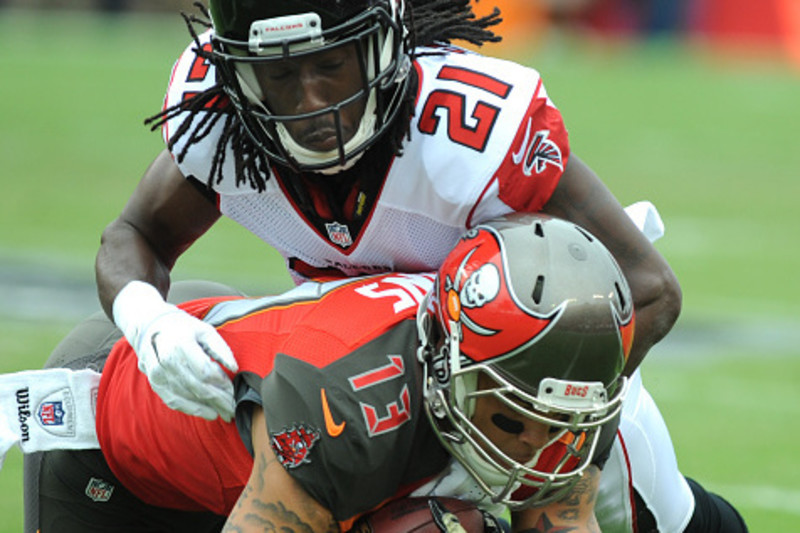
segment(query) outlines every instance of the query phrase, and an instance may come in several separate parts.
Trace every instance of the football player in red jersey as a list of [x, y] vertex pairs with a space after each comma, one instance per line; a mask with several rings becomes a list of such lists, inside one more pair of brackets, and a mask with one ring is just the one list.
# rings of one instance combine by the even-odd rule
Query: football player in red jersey
[[[40, 491], [41, 532], [108, 531], [122, 524], [124, 531], [220, 531], [261, 531], [268, 525], [289, 530], [346, 531], [358, 518], [397, 497], [453, 497], [473, 502], [492, 515], [510, 507], [514, 531], [527, 531], [558, 527], [578, 531], [598, 531], [595, 504], [599, 497], [600, 473], [613, 446], [629, 381], [622, 373], [634, 338], [634, 311], [630, 290], [615, 260], [598, 240], [574, 224], [543, 216], [530, 215], [479, 225], [460, 240], [436, 275], [389, 274], [302, 285], [284, 295], [254, 299], [224, 296], [188, 301], [181, 308], [216, 330], [237, 355], [237, 423], [190, 416], [167, 407], [152, 390], [129, 343], [123, 340], [108, 321], [79, 326], [54, 354], [64, 366], [102, 368], [96, 407], [96, 440], [101, 450], [57, 450], [44, 453]], [[38, 398], [52, 398], [47, 380], [37, 376], [24, 383], [32, 412], [38, 411]], [[35, 446], [40, 435], [52, 441], [53, 428], [29, 431], [28, 446]], [[70, 406], [63, 406], [65, 423], [81, 426]], [[619, 495], [614, 503], [624, 514], [627, 505]], [[71, 398], [91, 397], [90, 391], [75, 391]], [[627, 521], [608, 525], [622, 531]]]
[[[96, 432], [101, 451], [51, 451], [43, 456], [41, 486], [41, 532], [104, 531], [123, 523], [128, 531], [218, 531], [227, 514], [230, 530], [261, 531], [266, 521], [277, 527], [306, 527], [313, 531], [347, 530], [356, 519], [386, 501], [407, 495], [456, 497], [473, 501], [490, 512], [513, 507], [517, 529], [545, 520], [558, 525], [594, 525], [593, 505], [601, 468], [614, 436], [628, 379], [621, 375], [632, 339], [633, 310], [628, 286], [606, 248], [573, 225], [552, 218], [486, 224], [468, 233], [448, 257], [438, 275], [391, 274], [301, 286], [285, 295], [256, 299], [221, 297], [189, 301], [181, 308], [218, 331], [237, 357], [237, 424], [186, 415], [167, 407], [152, 390], [131, 347], [123, 338], [108, 352], [113, 324], [73, 333], [85, 354], [69, 353], [64, 361], [104, 367], [97, 397]], [[38, 398], [43, 378], [31, 382], [29, 398]], [[562, 524], [556, 510], [571, 509], [575, 515]], [[576, 324], [583, 325], [581, 335], [572, 332]]]

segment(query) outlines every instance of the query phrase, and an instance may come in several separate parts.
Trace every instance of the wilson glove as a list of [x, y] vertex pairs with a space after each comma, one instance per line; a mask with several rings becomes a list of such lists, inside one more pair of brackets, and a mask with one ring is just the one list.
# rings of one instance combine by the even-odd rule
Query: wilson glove
[[150, 284], [139, 281], [131, 281], [120, 291], [113, 303], [113, 316], [115, 322], [136, 352], [138, 359], [138, 367], [147, 377], [152, 388], [167, 406], [190, 415], [212, 420], [219, 416], [226, 421], [230, 421], [234, 412], [234, 399], [232, 382], [222, 368], [236, 373], [238, 366], [229, 347], [212, 326], [192, 316], [164, 300], [160, 293]]

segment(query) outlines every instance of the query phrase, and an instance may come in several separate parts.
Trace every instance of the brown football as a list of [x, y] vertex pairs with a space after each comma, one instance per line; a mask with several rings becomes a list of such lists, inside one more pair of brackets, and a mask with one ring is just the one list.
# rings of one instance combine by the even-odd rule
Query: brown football
[[[430, 503], [431, 498], [402, 498], [388, 503], [379, 509], [361, 518], [351, 530], [352, 533], [442, 533], [443, 529], [437, 525]], [[435, 498], [443, 512], [442, 518], [445, 523], [453, 521], [447, 514], [455, 516], [463, 529], [468, 533], [484, 533], [484, 520], [482, 512], [472, 503], [452, 498]], [[462, 531], [456, 528], [451, 531]]]

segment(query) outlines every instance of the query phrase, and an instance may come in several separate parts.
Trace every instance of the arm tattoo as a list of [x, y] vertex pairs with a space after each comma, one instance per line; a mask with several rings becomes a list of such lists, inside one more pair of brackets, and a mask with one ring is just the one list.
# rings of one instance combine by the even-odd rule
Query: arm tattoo
[[259, 453], [256, 458], [256, 463], [254, 467], [257, 473], [256, 484], [254, 488], [258, 491], [263, 491], [265, 484], [265, 474], [268, 466], [276, 460], [274, 456], [267, 458], [264, 453]]
[[[265, 481], [264, 478], [266, 469], [271, 461], [264, 456], [264, 454], [258, 454], [255, 458], [254, 469], [258, 472], [258, 477], [254, 476], [254, 481], [258, 484], [255, 488], [249, 483], [245, 486], [231, 513], [232, 515], [243, 510], [244, 502], [250, 498], [252, 493], [256, 488], [259, 492], [263, 489]], [[228, 531], [227, 527], [224, 531]]]
[[[301, 533], [315, 533], [314, 528], [281, 502], [265, 502], [259, 499], [254, 499], [251, 506], [259, 512], [246, 512], [242, 514], [236, 513], [231, 515], [228, 522], [222, 532], [260, 532]], [[325, 533], [339, 533], [339, 528], [337, 522], [331, 520], [326, 529]]]
[[[313, 511], [304, 514], [304, 509], [297, 509], [296, 505], [287, 507], [282, 501], [266, 501], [259, 496], [265, 487], [268, 467], [278, 460], [273, 456], [260, 453], [255, 456], [254, 474], [251, 478], [251, 482], [246, 485], [227, 521], [221, 533], [253, 533], [257, 532], [304, 533], [339, 533], [338, 523], [331, 518], [323, 532], [316, 532], [312, 524], [306, 521], [303, 517], [313, 516]], [[300, 510], [303, 516], [297, 514], [296, 510]]]
[[600, 475], [600, 471], [596, 466], [591, 466], [585, 470], [583, 475], [573, 489], [572, 493], [578, 496], [578, 500], [585, 496], [586, 498], [585, 502], [593, 507], [597, 497], [597, 479]]
[[571, 527], [555, 526], [551, 521], [547, 515], [547, 513], [542, 513], [535, 526], [531, 529], [527, 529], [518, 533], [564, 533], [576, 530], [578, 527]]
[[597, 477], [601, 474], [596, 467], [590, 467], [585, 472], [566, 497], [541, 513], [536, 523], [532, 529], [526, 529], [518, 533], [560, 533], [578, 530], [583, 531], [590, 531], [599, 533], [598, 525], [594, 516], [594, 503], [597, 497]]

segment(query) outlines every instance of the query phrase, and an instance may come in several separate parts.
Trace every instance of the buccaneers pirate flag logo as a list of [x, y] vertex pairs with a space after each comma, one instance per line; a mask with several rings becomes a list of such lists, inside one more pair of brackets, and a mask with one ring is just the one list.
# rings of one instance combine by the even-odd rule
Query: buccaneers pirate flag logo
[[309, 452], [320, 437], [320, 431], [301, 424], [285, 430], [281, 432], [272, 434], [271, 444], [273, 449], [282, 465], [287, 468], [295, 468], [305, 463], [310, 463]]
[[468, 233], [456, 247], [442, 267], [442, 272], [449, 272], [437, 288], [443, 322], [458, 330], [450, 332], [459, 337], [461, 353], [474, 362], [511, 355], [535, 342], [558, 318], [565, 307], [560, 306], [547, 315], [538, 314], [524, 305], [514, 296], [503, 260], [506, 252], [495, 234], [486, 227]]

